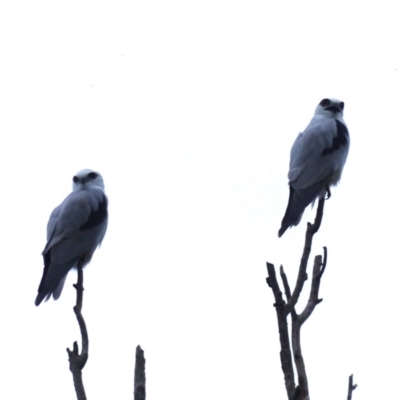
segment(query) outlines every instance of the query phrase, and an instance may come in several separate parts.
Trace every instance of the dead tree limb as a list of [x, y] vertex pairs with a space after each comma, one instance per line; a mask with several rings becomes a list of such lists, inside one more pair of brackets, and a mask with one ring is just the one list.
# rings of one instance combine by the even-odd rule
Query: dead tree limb
[[352, 395], [353, 391], [357, 388], [357, 384], [353, 384], [353, 375], [352, 373], [349, 377], [348, 389], [348, 393], [347, 400], [352, 400]]
[[283, 371], [286, 389], [289, 399], [291, 399], [295, 390], [295, 383], [290, 344], [289, 333], [287, 323], [287, 315], [285, 309], [285, 303], [276, 277], [274, 265], [267, 262], [268, 277], [266, 278], [267, 283], [272, 289], [275, 300], [274, 306], [276, 311], [278, 323], [279, 336], [281, 347], [280, 356], [282, 369]]
[[[284, 375], [286, 389], [289, 400], [305, 400], [309, 399], [309, 391], [305, 365], [301, 349], [300, 338], [301, 326], [309, 317], [314, 310], [316, 305], [322, 301], [319, 298], [319, 288], [322, 275], [326, 268], [327, 254], [326, 248], [324, 248], [324, 259], [320, 256], [315, 256], [310, 294], [307, 304], [302, 312], [298, 315], [295, 308], [299, 298], [305, 282], [308, 278], [307, 271], [307, 267], [312, 245], [313, 236], [318, 231], [322, 221], [325, 198], [321, 198], [319, 201], [315, 220], [313, 224], [308, 223], [303, 251], [295, 287], [292, 294], [287, 277], [282, 266], [280, 268], [280, 274], [283, 285], [287, 303], [285, 303], [276, 275], [274, 265], [267, 262], [267, 269], [268, 273], [267, 282], [271, 288], [274, 296], [275, 301], [274, 306], [277, 314], [281, 352], [280, 351], [281, 364]], [[292, 324], [291, 338], [289, 340], [289, 333], [287, 323], [287, 318], [290, 313]], [[296, 386], [292, 358], [293, 357], [295, 363], [298, 379], [298, 383]]]
[[314, 258], [313, 274], [311, 286], [310, 293], [307, 305], [303, 311], [299, 316], [299, 323], [302, 324], [305, 322], [314, 310], [316, 305], [323, 301], [318, 298], [321, 279], [326, 267], [327, 259], [327, 248], [323, 246], [324, 253], [324, 257], [322, 260], [322, 256], [318, 255]]
[[313, 275], [309, 298], [307, 304], [302, 312], [298, 315], [292, 315], [292, 349], [298, 376], [298, 387], [300, 392], [304, 394], [305, 397], [299, 397], [302, 398], [308, 398], [308, 382], [306, 373], [304, 360], [301, 349], [301, 343], [300, 338], [301, 328], [304, 322], [307, 320], [314, 310], [317, 304], [318, 304], [323, 300], [318, 298], [320, 283], [321, 278], [326, 266], [327, 256], [327, 250], [324, 246], [324, 260], [322, 263], [322, 257], [318, 254], [314, 260]]
[[136, 359], [135, 363], [134, 382], [134, 400], [145, 400], [146, 396], [146, 387], [145, 364], [146, 361], [144, 357], [144, 352], [139, 344], [136, 348]]
[[320, 227], [322, 221], [325, 199], [323, 196], [319, 201], [315, 220], [313, 224], [308, 223], [302, 257], [301, 258], [298, 275], [295, 288], [292, 296], [289, 302], [288, 301], [287, 312], [288, 314], [293, 306], [294, 307], [297, 302], [303, 287], [304, 283], [308, 278], [306, 271], [309, 257], [311, 250], [313, 237], [315, 233], [317, 233]]
[[87, 328], [82, 314], [83, 292], [83, 272], [82, 265], [79, 263], [77, 267], [78, 275], [77, 283], [73, 285], [75, 288], [77, 293], [76, 304], [73, 309], [79, 325], [82, 341], [82, 350], [80, 354], [78, 345], [76, 340], [73, 344], [73, 351], [67, 348], [67, 352], [69, 357], [69, 362], [70, 370], [73, 376], [74, 385], [77, 397], [78, 400], [86, 400], [86, 396], [82, 378], [82, 371], [88, 359], [89, 342]]

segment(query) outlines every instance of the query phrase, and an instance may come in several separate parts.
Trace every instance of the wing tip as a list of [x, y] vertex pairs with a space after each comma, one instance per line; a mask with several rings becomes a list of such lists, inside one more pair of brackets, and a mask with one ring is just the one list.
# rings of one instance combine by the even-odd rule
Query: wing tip
[[278, 234], [278, 238], [282, 237], [283, 233], [284, 234], [287, 229], [287, 227], [283, 227], [283, 226], [279, 229]]
[[36, 298], [35, 301], [35, 306], [39, 306], [43, 300], [44, 299], [44, 295], [39, 293]]
[[[48, 293], [47, 293], [43, 291], [39, 291], [37, 296], [35, 300], [35, 305], [38, 306], [42, 303], [42, 302], [44, 299], [46, 303], [48, 301], [52, 294], [52, 292]], [[53, 296], [54, 298], [54, 295]]]

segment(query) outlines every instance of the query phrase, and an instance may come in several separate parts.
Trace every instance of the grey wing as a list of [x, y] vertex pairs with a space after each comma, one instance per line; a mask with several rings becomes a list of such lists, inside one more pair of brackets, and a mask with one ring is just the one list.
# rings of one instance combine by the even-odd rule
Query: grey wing
[[81, 253], [88, 245], [88, 240], [95, 242], [102, 230], [104, 230], [102, 237], [104, 236], [108, 218], [107, 211], [107, 198], [101, 189], [94, 189], [78, 192], [73, 192], [66, 198], [62, 204], [53, 211], [48, 224], [48, 241], [44, 250], [43, 254], [47, 252], [50, 248], [53, 248], [62, 241], [63, 245], [58, 247], [65, 249], [65, 256], [72, 258]]
[[60, 213], [61, 205], [57, 207], [56, 207], [51, 214], [47, 225], [47, 240], [49, 240], [52, 235], [53, 232], [56, 224], [59, 213]]
[[73, 192], [66, 198], [62, 204], [53, 211], [48, 224], [48, 241], [43, 253], [45, 267], [36, 302], [37, 306], [47, 295], [47, 299], [52, 293], [55, 300], [61, 293], [63, 284], [68, 271], [80, 262], [83, 266], [89, 262], [95, 250], [104, 237], [106, 231], [108, 219], [107, 204], [107, 198], [102, 190], [98, 189], [83, 191]]
[[321, 182], [323, 184], [332, 177], [335, 182], [329, 183], [336, 183], [340, 178], [341, 171], [343, 167], [347, 157], [349, 146], [349, 137], [347, 129], [344, 123], [334, 119], [319, 120], [312, 121], [305, 131], [299, 135], [294, 144], [291, 151], [291, 158], [289, 175], [289, 179], [294, 189], [303, 189]]

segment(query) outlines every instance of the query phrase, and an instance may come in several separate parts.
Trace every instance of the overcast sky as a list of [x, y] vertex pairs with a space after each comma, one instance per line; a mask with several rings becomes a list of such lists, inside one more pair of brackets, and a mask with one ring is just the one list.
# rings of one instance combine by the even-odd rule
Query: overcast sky
[[2, 380], [0, 398], [14, 399], [69, 400], [75, 397], [66, 351], [80, 336], [73, 312], [76, 273], [70, 273], [60, 300], [33, 306], [43, 269], [42, 251], [46, 241], [46, 226], [50, 213], [71, 191], [73, 174], [84, 168], [96, 169], [103, 175], [109, 200], [109, 227], [104, 242], [85, 271], [84, 315], [89, 330], [90, 356], [83, 373], [88, 399], [132, 399], [135, 346], [139, 343], [146, 352], [148, 400], [286, 399], [279, 355], [279, 339], [272, 294], [265, 282], [267, 261], [284, 266], [293, 286], [297, 271], [307, 222], [313, 220], [315, 210], [307, 210], [300, 225], [276, 237], [288, 200], [287, 176], [290, 148], [297, 134], [306, 127], [321, 99], [334, 96], [345, 102], [344, 116], [352, 142], [341, 182], [327, 202], [322, 227], [315, 238], [312, 257], [328, 246], [328, 263], [319, 294], [324, 299], [302, 329], [302, 342], [312, 399], [345, 400], [348, 376], [353, 372], [358, 387], [352, 399], [385, 399], [398, 393], [398, 264], [398, 155], [400, 124], [400, 28], [396, 2], [247, 1], [163, 1], [11, 1], [0, 4], [1, 71], [0, 78], [0, 145], [2, 274], [1, 307]]

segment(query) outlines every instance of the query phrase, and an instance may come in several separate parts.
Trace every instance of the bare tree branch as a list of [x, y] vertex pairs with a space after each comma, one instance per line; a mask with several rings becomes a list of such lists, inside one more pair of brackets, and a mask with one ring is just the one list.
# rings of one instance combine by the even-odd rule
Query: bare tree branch
[[280, 267], [280, 275], [284, 286], [285, 294], [288, 303], [290, 301], [291, 295], [291, 291], [286, 274], [282, 265]]
[[78, 400], [86, 400], [86, 396], [82, 378], [82, 371], [88, 359], [89, 342], [88, 338], [88, 334], [85, 322], [81, 312], [82, 311], [83, 297], [83, 272], [82, 265], [79, 263], [77, 267], [78, 275], [78, 279], [77, 283], [73, 285], [77, 292], [76, 306], [73, 309], [77, 319], [81, 333], [82, 341], [82, 351], [79, 355], [79, 348], [76, 340], [73, 344], [73, 350], [67, 349], [67, 351], [69, 358], [70, 371], [72, 372], [75, 390]]
[[[283, 283], [287, 304], [285, 304], [276, 276], [274, 265], [267, 262], [267, 267], [268, 275], [267, 282], [273, 292], [275, 300], [275, 307], [277, 314], [281, 352], [280, 351], [282, 369], [284, 373], [286, 389], [289, 400], [309, 400], [309, 395], [308, 382], [306, 373], [304, 360], [302, 354], [300, 340], [300, 335], [301, 327], [314, 310], [316, 305], [321, 301], [318, 297], [321, 277], [326, 267], [327, 257], [326, 247], [324, 250], [324, 262], [321, 256], [316, 256], [314, 262], [313, 275], [310, 293], [307, 305], [302, 313], [298, 315], [295, 308], [307, 277], [307, 266], [311, 250], [312, 242], [314, 234], [318, 231], [322, 221], [325, 198], [321, 198], [319, 201], [315, 220], [313, 224], [308, 223], [306, 234], [304, 247], [299, 268], [295, 289], [292, 294], [287, 277], [282, 266], [280, 268], [280, 275]], [[287, 322], [287, 317], [290, 313], [292, 320], [291, 342], [290, 344]], [[296, 387], [292, 359], [292, 353], [295, 362], [298, 378], [298, 384]]]
[[353, 386], [353, 375], [352, 373], [349, 377], [348, 389], [348, 393], [347, 400], [352, 400], [352, 392], [357, 388], [357, 384], [354, 384]]
[[294, 372], [291, 353], [289, 335], [287, 323], [287, 315], [285, 311], [285, 303], [278, 283], [276, 277], [274, 265], [267, 262], [268, 277], [266, 278], [267, 283], [271, 288], [273, 292], [275, 300], [274, 306], [276, 310], [281, 348], [280, 356], [281, 360], [281, 364], [284, 375], [286, 390], [290, 400], [294, 394], [295, 388]]
[[327, 261], [327, 249], [328, 248], [324, 247], [324, 259], [322, 262], [322, 256], [317, 255], [314, 260], [313, 275], [308, 303], [303, 311], [299, 316], [299, 322], [301, 326], [308, 318], [314, 310], [316, 305], [323, 301], [318, 298], [319, 293], [319, 289], [322, 275], [325, 270]]
[[303, 324], [313, 312], [317, 304], [318, 304], [323, 300], [318, 298], [321, 277], [326, 267], [327, 257], [327, 250], [324, 246], [324, 260], [322, 263], [322, 258], [319, 254], [315, 257], [313, 271], [313, 275], [308, 303], [302, 313], [297, 316], [292, 314], [292, 347], [298, 378], [298, 385], [299, 393], [303, 394], [301, 398], [308, 399], [308, 382], [305, 367], [304, 359], [302, 354], [300, 338], [301, 328]]
[[136, 359], [135, 363], [134, 382], [134, 400], [145, 400], [146, 396], [146, 387], [145, 364], [146, 361], [144, 357], [144, 352], [139, 344], [136, 348]]
[[299, 399], [308, 399], [308, 392], [309, 394], [308, 386], [308, 382], [306, 372], [305, 365], [302, 353], [300, 339], [301, 324], [299, 320], [298, 316], [292, 317], [292, 333], [291, 337], [292, 341], [292, 349], [298, 377], [298, 384], [297, 388], [296, 388], [298, 392], [304, 393], [304, 397], [299, 397]]
[[292, 296], [288, 304], [286, 312], [290, 313], [292, 308], [296, 305], [305, 281], [308, 279], [306, 271], [309, 257], [311, 250], [313, 237], [318, 231], [322, 221], [325, 198], [323, 197], [319, 199], [317, 211], [315, 220], [313, 224], [308, 223], [307, 228], [304, 248], [300, 264], [299, 271], [295, 288]]

